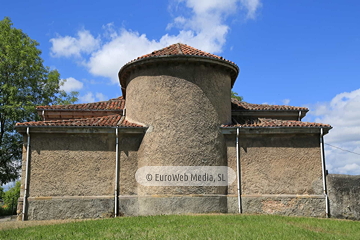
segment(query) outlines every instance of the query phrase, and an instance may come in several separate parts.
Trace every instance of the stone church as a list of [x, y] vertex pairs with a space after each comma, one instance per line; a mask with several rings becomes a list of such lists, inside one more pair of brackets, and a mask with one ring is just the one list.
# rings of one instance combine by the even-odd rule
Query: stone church
[[[308, 108], [278, 105], [254, 104], [231, 99], [231, 91], [239, 72], [238, 65], [221, 57], [178, 43], [140, 57], [124, 65], [118, 74], [123, 96], [106, 101], [82, 104], [46, 106], [38, 106], [37, 111], [43, 121], [18, 123], [15, 129], [24, 136], [22, 171], [22, 186], [18, 206], [19, 219], [31, 220], [78, 218], [92, 218], [139, 215], [204, 213], [256, 213], [307, 216], [326, 216], [328, 212], [328, 202], [325, 177], [326, 173], [323, 146], [323, 137], [332, 127], [326, 124], [304, 122], [300, 120], [308, 113]], [[235, 174], [235, 180], [224, 186], [206, 185], [147, 186], [139, 183], [135, 176], [139, 168], [152, 166], [181, 167], [229, 167]]]

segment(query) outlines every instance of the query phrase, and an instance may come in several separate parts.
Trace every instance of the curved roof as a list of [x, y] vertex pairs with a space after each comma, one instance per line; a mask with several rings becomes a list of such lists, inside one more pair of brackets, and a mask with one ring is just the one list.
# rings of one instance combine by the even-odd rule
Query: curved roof
[[182, 43], [177, 43], [164, 48], [159, 50], [153, 51], [152, 53], [141, 56], [129, 62], [131, 63], [142, 59], [155, 57], [166, 56], [177, 56], [181, 55], [192, 56], [198, 56], [212, 58], [222, 60], [230, 63], [234, 65], [235, 66], [237, 66], [234, 62], [227, 60], [220, 56], [205, 52]]
[[236, 79], [239, 72], [239, 68], [234, 62], [227, 60], [220, 56], [205, 52], [182, 43], [177, 43], [164, 48], [159, 50], [154, 51], [151, 53], [141, 56], [129, 62], [123, 66], [120, 70], [118, 75], [122, 88], [124, 97], [125, 95], [126, 83], [126, 79], [130, 71], [130, 66], [136, 65], [138, 63], [144, 63], [147, 61], [163, 59], [162, 60], [168, 59], [167, 60], [177, 59], [183, 57], [195, 59], [199, 61], [204, 60], [210, 60], [215, 61], [226, 66], [232, 70], [231, 72], [232, 86]]

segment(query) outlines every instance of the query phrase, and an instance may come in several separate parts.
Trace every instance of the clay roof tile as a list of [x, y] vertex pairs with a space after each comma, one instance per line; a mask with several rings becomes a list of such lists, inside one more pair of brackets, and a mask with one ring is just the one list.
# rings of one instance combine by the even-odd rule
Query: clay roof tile
[[125, 100], [121, 95], [120, 97], [108, 100], [108, 101], [97, 102], [91, 103], [71, 104], [67, 105], [61, 105], [41, 106], [37, 106], [36, 109], [39, 110], [90, 110], [94, 111], [99, 110], [109, 110], [120, 111], [124, 109], [125, 105]]
[[98, 127], [114, 127], [118, 126], [123, 127], [144, 127], [140, 125], [127, 121], [122, 121], [120, 125], [119, 123], [120, 121], [122, 116], [119, 114], [113, 114], [115, 115], [110, 115], [101, 117], [85, 118], [78, 119], [60, 120], [43, 121], [31, 122], [18, 123], [17, 122], [16, 127], [24, 127], [39, 126], [43, 127], [52, 126], [64, 127], [73, 126], [80, 126], [87, 127], [85, 126]]
[[235, 111], [301, 111], [308, 112], [309, 110], [308, 108], [304, 107], [299, 107], [283, 105], [279, 105], [259, 104], [255, 104], [249, 103], [232, 98], [231, 100], [232, 110]]
[[291, 127], [312, 128], [327, 128], [331, 129], [332, 127], [328, 124], [316, 123], [306, 122], [291, 120], [267, 119], [269, 118], [259, 118], [243, 117], [245, 118], [237, 119], [238, 122], [236, 123], [231, 124], [227, 125], [222, 125], [222, 127], [245, 127], [249, 128], [254, 127], [265, 128], [282, 127], [286, 127], [293, 128]]

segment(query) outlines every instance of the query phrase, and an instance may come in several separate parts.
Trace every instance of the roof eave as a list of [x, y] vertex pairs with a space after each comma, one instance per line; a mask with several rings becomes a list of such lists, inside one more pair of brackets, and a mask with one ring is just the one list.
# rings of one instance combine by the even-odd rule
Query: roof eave
[[31, 129], [29, 130], [30, 134], [33, 133], [86, 133], [90, 134], [105, 133], [113, 133], [116, 131], [113, 129], [118, 129], [119, 133], [140, 134], [146, 132], [147, 128], [147, 127], [120, 126], [27, 126], [22, 125], [18, 126], [15, 126], [15, 128], [18, 132], [22, 134], [26, 134], [27, 128]]
[[[265, 117], [265, 118], [269, 116], [277, 117], [277, 116], [298, 118], [300, 115], [300, 119], [304, 118], [306, 115], [308, 111], [309, 110], [232, 110], [232, 115], [235, 116], [242, 116], [261, 117]], [[299, 116], [299, 112], [301, 112], [300, 114]]]
[[231, 72], [231, 86], [232, 88], [238, 75], [240, 71], [239, 67], [234, 63], [225, 60], [209, 57], [204, 56], [188, 55], [167, 55], [163, 56], [156, 56], [144, 58], [129, 62], [122, 67], [119, 72], [118, 76], [124, 98], [126, 98], [126, 81], [130, 71], [138, 67], [149, 66], [147, 65], [157, 64], [162, 61], [166, 60], [167, 63], [178, 62], [200, 62], [204, 63], [215, 64], [228, 68]]
[[328, 133], [328, 132], [333, 128], [328, 126], [308, 127], [270, 127], [250, 126], [252, 127], [246, 126], [233, 126], [229, 127], [220, 127], [222, 133], [225, 134], [235, 134], [237, 133], [237, 129], [239, 129], [240, 133], [241, 134], [245, 134], [249, 135], [254, 134], [292, 134], [296, 133], [301, 134], [320, 134], [321, 129], [323, 129], [323, 133], [324, 135]]

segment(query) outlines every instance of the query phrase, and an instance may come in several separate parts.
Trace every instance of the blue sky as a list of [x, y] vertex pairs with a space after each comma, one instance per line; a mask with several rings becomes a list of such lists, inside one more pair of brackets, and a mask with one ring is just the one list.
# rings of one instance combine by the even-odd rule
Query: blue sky
[[[39, 42], [45, 65], [59, 70], [62, 78], [67, 79], [64, 89], [68, 91], [75, 90], [80, 92], [80, 102], [89, 102], [106, 100], [121, 95], [116, 73], [127, 62], [139, 56], [174, 43], [181, 42], [202, 50], [222, 56], [234, 62], [240, 67], [241, 71], [233, 89], [244, 97], [245, 101], [252, 103], [282, 104], [309, 107], [310, 111], [304, 121], [312, 121], [328, 123], [334, 127], [326, 137], [325, 141], [330, 144], [360, 154], [360, 1], [350, 0], [339, 1], [311, 0], [292, 1], [286, 0], [267, 1], [263, 0], [169, 0], [147, 1], [142, 0], [122, 1], [105, 0], [101, 1], [28, 1], [5, 1], [1, 4], [0, 17], [10, 17], [15, 27], [21, 29], [31, 37]], [[330, 173], [355, 174], [360, 175], [360, 156], [331, 147], [326, 145], [327, 167]]]

